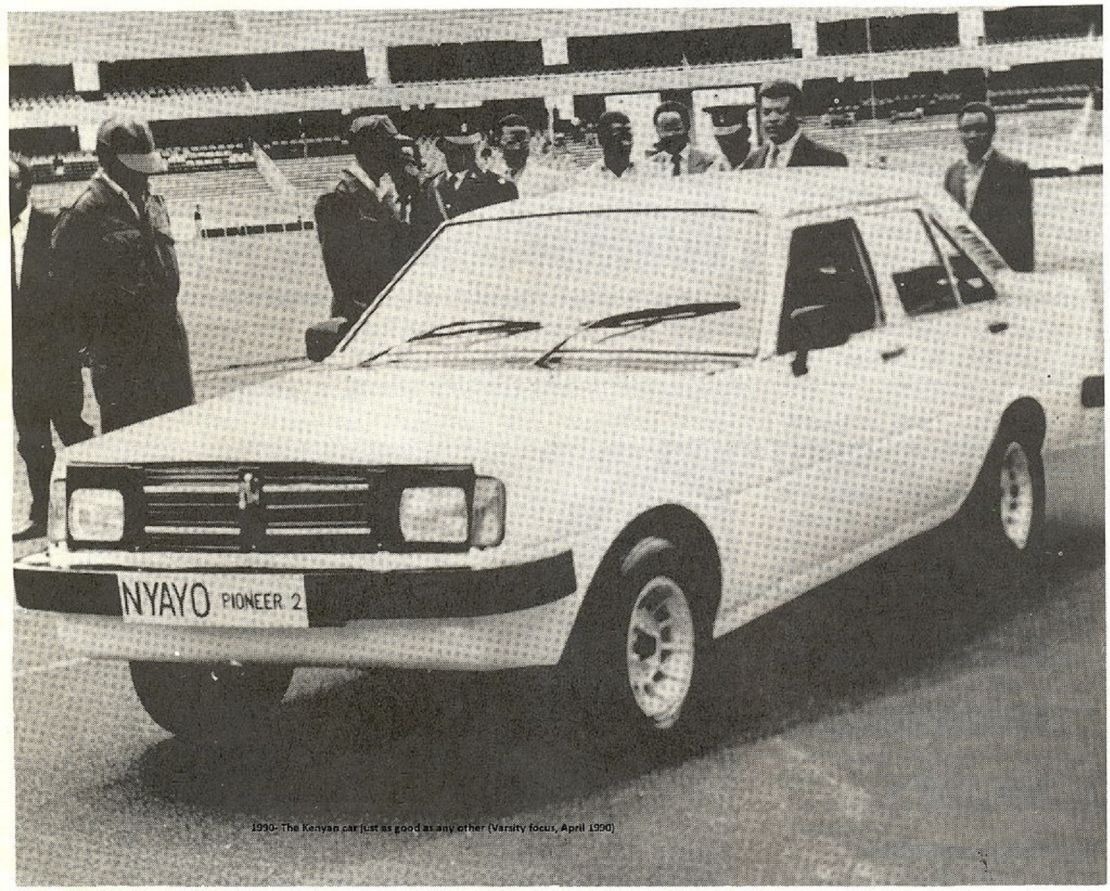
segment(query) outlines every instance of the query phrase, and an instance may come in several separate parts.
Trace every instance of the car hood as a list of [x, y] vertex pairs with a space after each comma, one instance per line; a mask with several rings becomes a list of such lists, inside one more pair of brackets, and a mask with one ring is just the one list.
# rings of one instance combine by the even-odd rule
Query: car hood
[[457, 463], [488, 467], [491, 460], [571, 450], [596, 458], [600, 451], [635, 456], [638, 449], [664, 451], [704, 449], [707, 436], [719, 438], [724, 417], [731, 414], [720, 399], [735, 407], [736, 375], [745, 371], [647, 371], [620, 369], [581, 371], [479, 367], [416, 368], [400, 366], [347, 368], [322, 365], [271, 380], [71, 447], [65, 454], [68, 462], [129, 463], [200, 461], [396, 464]]

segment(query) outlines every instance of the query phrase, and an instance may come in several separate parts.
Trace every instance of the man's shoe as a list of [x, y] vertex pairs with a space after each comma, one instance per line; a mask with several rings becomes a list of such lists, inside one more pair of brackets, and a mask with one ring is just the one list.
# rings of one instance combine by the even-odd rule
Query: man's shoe
[[45, 523], [37, 520], [32, 520], [24, 527], [13, 533], [13, 542], [27, 541], [39, 538], [45, 537], [47, 533], [47, 528]]

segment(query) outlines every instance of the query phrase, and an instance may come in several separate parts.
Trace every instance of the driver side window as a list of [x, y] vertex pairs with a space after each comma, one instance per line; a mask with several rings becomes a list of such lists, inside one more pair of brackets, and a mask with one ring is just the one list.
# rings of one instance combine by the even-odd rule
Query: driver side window
[[854, 224], [848, 220], [797, 228], [791, 240], [777, 350], [780, 355], [797, 350], [797, 332], [791, 318], [800, 310], [811, 308], [828, 308], [843, 320], [850, 333], [858, 333], [875, 327], [878, 317], [878, 302], [860, 251], [858, 236]]

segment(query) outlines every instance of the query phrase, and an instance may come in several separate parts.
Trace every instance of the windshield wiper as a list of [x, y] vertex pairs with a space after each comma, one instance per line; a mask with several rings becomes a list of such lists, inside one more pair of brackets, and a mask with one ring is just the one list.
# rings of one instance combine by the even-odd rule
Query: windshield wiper
[[[546, 352], [532, 364], [542, 368], [548, 368], [555, 357], [569, 342], [584, 331], [611, 328], [616, 329], [627, 328], [632, 330], [644, 328], [670, 320], [691, 319], [716, 313], [736, 310], [742, 308], [738, 301], [703, 301], [652, 308], [648, 308], [611, 315], [582, 325], [580, 329], [570, 334]], [[620, 336], [615, 334], [608, 337]]]
[[585, 326], [589, 329], [608, 328], [620, 328], [628, 326], [644, 327], [675, 319], [690, 319], [716, 313], [741, 309], [741, 303], [734, 301], [703, 301], [652, 308], [646, 308], [612, 315], [592, 322]]
[[512, 335], [538, 330], [543, 327], [541, 322], [503, 319], [476, 319], [451, 322], [443, 324], [410, 338], [408, 342], [460, 335], [482, 333]]

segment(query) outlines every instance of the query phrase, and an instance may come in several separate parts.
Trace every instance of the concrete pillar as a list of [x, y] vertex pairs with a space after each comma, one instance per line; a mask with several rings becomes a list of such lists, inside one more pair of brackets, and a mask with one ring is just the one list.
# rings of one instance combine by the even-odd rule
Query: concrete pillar
[[85, 120], [77, 123], [78, 140], [81, 151], [95, 151], [97, 132], [101, 121]]
[[363, 47], [366, 74], [369, 82], [376, 84], [390, 84], [387, 47], [383, 45]]
[[72, 63], [72, 71], [75, 90], [80, 93], [89, 92], [99, 92], [100, 86], [98, 64], [95, 62], [79, 61]]
[[796, 18], [791, 21], [792, 42], [795, 49], [800, 50], [803, 58], [815, 58], [818, 54], [817, 27], [816, 19], [811, 16], [804, 18]]
[[565, 66], [569, 64], [569, 59], [567, 43], [567, 38], [564, 34], [555, 36], [548, 36], [541, 38], [541, 44], [543, 56], [543, 63], [545, 67]]
[[983, 11], [979, 9], [961, 9], [957, 11], [958, 19], [959, 43], [961, 47], [975, 47], [984, 43], [985, 32], [984, 15]]

